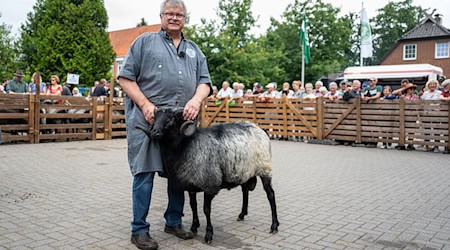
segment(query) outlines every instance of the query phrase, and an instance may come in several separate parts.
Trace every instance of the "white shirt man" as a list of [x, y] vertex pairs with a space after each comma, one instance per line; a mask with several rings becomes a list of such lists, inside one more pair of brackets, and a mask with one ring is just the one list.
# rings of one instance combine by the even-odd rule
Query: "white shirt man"
[[222, 83], [222, 87], [218, 93], [217, 96], [218, 99], [222, 99], [221, 100], [231, 96], [232, 92], [232, 90], [229, 86], [229, 82], [225, 81]]

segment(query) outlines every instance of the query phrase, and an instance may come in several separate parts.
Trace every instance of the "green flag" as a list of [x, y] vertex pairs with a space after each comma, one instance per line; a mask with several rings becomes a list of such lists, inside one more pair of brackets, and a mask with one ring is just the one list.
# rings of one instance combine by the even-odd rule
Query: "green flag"
[[302, 43], [303, 55], [306, 65], [307, 64], [309, 63], [310, 55], [309, 39], [308, 37], [307, 24], [306, 15], [304, 15], [300, 34], [301, 39]]

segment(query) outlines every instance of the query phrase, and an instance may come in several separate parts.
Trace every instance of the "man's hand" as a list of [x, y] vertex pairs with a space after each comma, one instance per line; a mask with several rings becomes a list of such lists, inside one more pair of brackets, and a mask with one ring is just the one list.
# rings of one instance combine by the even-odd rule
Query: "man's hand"
[[143, 113], [145, 119], [149, 124], [153, 124], [155, 121], [155, 112], [157, 108], [155, 105], [149, 102], [148, 103], [144, 105], [141, 109]]
[[200, 110], [201, 105], [202, 101], [195, 98], [192, 98], [192, 99], [188, 101], [185, 107], [183, 112], [183, 116], [185, 120], [194, 120], [197, 116]]

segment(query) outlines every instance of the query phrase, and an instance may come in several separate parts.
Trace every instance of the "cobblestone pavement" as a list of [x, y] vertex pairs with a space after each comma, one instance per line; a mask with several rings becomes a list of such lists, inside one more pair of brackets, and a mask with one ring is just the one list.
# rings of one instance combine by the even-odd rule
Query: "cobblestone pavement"
[[[212, 246], [204, 245], [205, 217], [200, 213], [201, 228], [198, 235], [192, 240], [183, 241], [163, 232], [164, 221], [163, 216], [167, 200], [164, 179], [156, 178], [150, 215], [151, 233], [159, 243], [161, 249], [276, 249], [450, 249], [450, 156], [436, 153], [398, 151], [393, 149], [371, 149], [355, 147], [317, 145], [294, 142], [272, 141], [274, 177], [273, 184], [276, 195], [280, 221], [279, 234], [269, 235], [270, 221], [270, 208], [260, 181], [255, 191], [250, 193], [249, 214], [244, 221], [236, 221], [241, 205], [241, 189], [223, 190], [213, 201], [212, 215], [215, 237]], [[126, 140], [90, 141], [63, 143], [0, 145], [0, 249], [136, 249], [130, 242], [129, 222], [131, 215], [131, 201], [130, 197], [131, 177], [126, 160]], [[186, 201], [184, 222], [190, 226], [191, 212]]]

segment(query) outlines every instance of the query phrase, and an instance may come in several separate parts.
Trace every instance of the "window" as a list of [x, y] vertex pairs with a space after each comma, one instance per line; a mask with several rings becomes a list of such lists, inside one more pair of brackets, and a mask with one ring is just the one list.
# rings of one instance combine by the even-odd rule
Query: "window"
[[416, 58], [417, 51], [416, 44], [405, 44], [403, 48], [403, 60], [415, 60]]
[[443, 42], [439, 43], [436, 43], [435, 46], [435, 58], [439, 59], [440, 58], [449, 58], [449, 42]]

